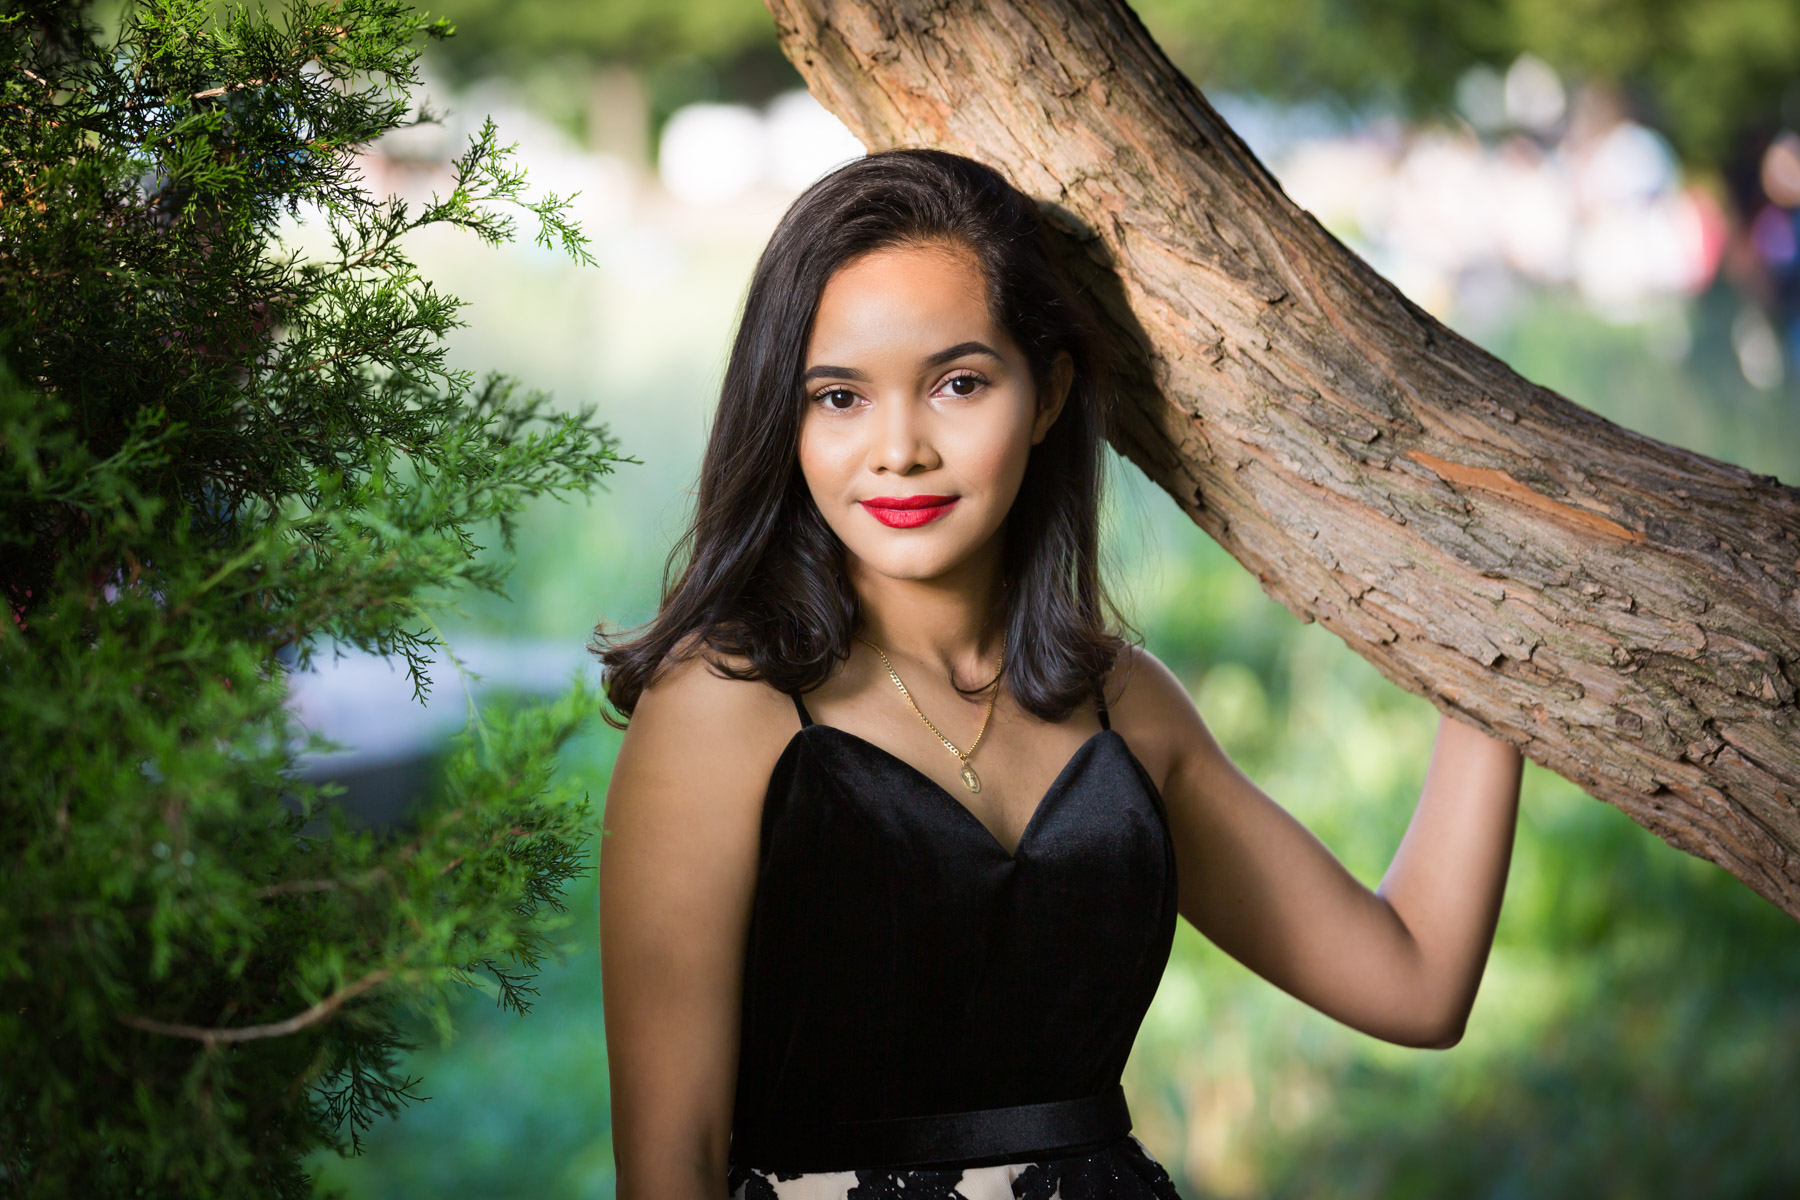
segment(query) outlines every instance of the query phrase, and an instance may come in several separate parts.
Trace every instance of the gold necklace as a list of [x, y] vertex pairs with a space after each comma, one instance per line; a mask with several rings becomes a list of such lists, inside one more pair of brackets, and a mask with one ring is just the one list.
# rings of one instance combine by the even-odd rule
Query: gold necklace
[[978, 747], [992, 716], [999, 691], [998, 676], [1004, 665], [1004, 634], [1002, 634], [994, 694], [990, 697], [980, 730], [967, 751], [959, 750], [922, 712], [885, 653], [880, 647], [862, 637], [856, 637], [879, 655], [893, 682], [913, 710], [944, 746], [962, 762], [960, 775], [965, 786], [973, 793], [980, 793], [982, 784], [980, 778], [968, 761]]

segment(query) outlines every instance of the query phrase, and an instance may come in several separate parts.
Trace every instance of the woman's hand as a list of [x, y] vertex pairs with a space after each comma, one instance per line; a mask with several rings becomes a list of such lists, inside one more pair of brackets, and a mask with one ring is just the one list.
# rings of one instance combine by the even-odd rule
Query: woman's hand
[[1518, 750], [1459, 722], [1443, 717], [1418, 808], [1383, 880], [1373, 892], [1357, 881], [1322, 843], [1238, 770], [1212, 737], [1183, 686], [1153, 656], [1136, 651], [1118, 673], [1125, 677], [1114, 721], [1160, 783], [1176, 844], [1181, 913], [1205, 935], [1253, 971], [1324, 1013], [1373, 1036], [1414, 1047], [1445, 1048], [1460, 1040], [1491, 947], [1512, 847], [1522, 763]]

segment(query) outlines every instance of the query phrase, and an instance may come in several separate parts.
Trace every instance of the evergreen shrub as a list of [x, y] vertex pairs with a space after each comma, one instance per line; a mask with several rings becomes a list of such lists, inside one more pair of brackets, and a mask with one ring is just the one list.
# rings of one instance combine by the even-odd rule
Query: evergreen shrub
[[[453, 164], [454, 186], [419, 207], [366, 192], [356, 156], [380, 135], [433, 116], [411, 106], [423, 42], [454, 32], [396, 0], [292, 0], [269, 12], [194, 0], [145, 0], [103, 31], [88, 3], [11, 1], [0, 7], [0, 584], [9, 610], [0, 623], [0, 1196], [311, 1196], [301, 1157], [326, 1146], [353, 1153], [369, 1120], [420, 1098], [401, 1067], [409, 1020], [449, 1033], [449, 993], [476, 982], [522, 1013], [567, 881], [584, 869], [591, 814], [585, 792], [553, 771], [556, 751], [600, 703], [579, 681], [562, 700], [471, 719], [440, 785], [405, 831], [383, 837], [348, 825], [329, 792], [295, 776], [306, 738], [283, 705], [287, 675], [336, 645], [404, 658], [422, 698], [441, 608], [470, 587], [500, 593], [507, 567], [474, 539], [492, 528], [510, 552], [515, 514], [533, 497], [584, 493], [624, 458], [591, 409], [565, 413], [509, 379], [448, 368], [444, 345], [461, 305], [419, 276], [404, 246], [423, 226], [452, 225], [491, 245], [514, 235], [514, 211], [530, 215], [538, 242], [590, 262], [564, 197], [528, 198], [523, 173], [490, 122]], [[296, 218], [330, 234], [328, 249], [304, 253], [290, 233]]]

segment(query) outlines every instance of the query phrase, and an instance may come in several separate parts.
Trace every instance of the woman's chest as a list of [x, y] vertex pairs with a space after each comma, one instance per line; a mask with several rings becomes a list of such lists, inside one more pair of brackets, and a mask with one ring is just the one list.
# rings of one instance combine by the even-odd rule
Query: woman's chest
[[1118, 733], [1100, 730], [1085, 740], [1052, 773], [1026, 811], [1006, 814], [1018, 824], [996, 831], [956, 781], [948, 787], [907, 761], [851, 733], [815, 724], [797, 734], [774, 771], [763, 812], [759, 888], [786, 882], [815, 893], [884, 893], [894, 905], [964, 907], [998, 903], [1042, 885], [1075, 902], [1092, 903], [1095, 892], [1156, 890], [1173, 879], [1173, 853], [1165, 814], [1157, 790]]
[[1016, 851], [1045, 801], [1054, 797], [1084, 758], [1101, 729], [1068, 725], [1025, 727], [1020, 724], [989, 727], [971, 752], [968, 739], [956, 745], [965, 752], [960, 755], [922, 726], [876, 726], [867, 738], [833, 725], [817, 726], [817, 732], [806, 735], [813, 746], [830, 739], [840, 743], [826, 749], [835, 775], [849, 781], [854, 798], [860, 798], [859, 779], [868, 775], [863, 760], [875, 755], [887, 767], [905, 765], [900, 779], [883, 779], [878, 786], [893, 795], [921, 790], [939, 793], [965, 810], [1010, 857]]
[[1017, 1036], [1021, 1062], [1051, 1028], [1126, 1046], [1166, 961], [1176, 919], [1174, 858], [1159, 798], [1120, 736], [1108, 730], [1088, 739], [1053, 778], [1011, 853], [957, 799], [907, 763], [841, 730], [813, 725], [790, 744], [775, 772], [765, 807], [761, 860], [746, 969], [746, 1011], [756, 1029], [805, 1029], [828, 1045], [903, 1044], [922, 1054], [932, 1047], [1003, 1046]]

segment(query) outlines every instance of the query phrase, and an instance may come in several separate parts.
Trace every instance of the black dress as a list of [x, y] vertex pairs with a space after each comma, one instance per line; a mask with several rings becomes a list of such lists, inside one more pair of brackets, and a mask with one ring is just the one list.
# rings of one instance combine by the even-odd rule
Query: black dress
[[1168, 959], [1177, 914], [1175, 860], [1162, 799], [1154, 782], [1099, 707], [1102, 728], [1080, 747], [1049, 786], [1011, 856], [968, 807], [912, 765], [848, 731], [814, 723], [796, 696], [800, 725], [772, 772], [762, 817], [759, 866], [748, 937], [729, 1184], [733, 1200], [1040, 1200], [1102, 1197], [1179, 1199], [1170, 1178], [1134, 1137], [1119, 1080], [1129, 1052]]

